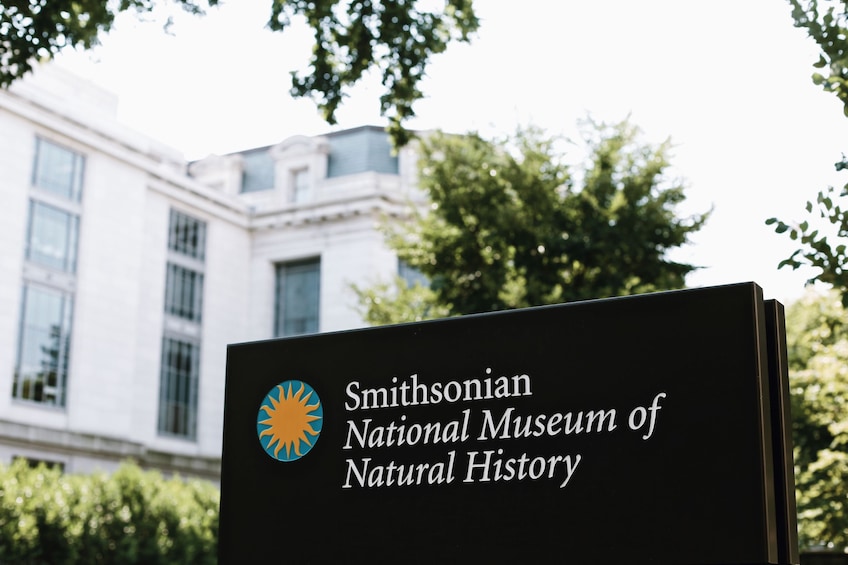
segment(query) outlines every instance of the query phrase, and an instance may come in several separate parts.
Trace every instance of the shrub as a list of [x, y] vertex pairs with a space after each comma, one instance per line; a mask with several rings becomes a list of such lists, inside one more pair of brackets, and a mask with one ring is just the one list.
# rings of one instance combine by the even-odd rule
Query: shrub
[[41, 466], [31, 469], [25, 461], [16, 461], [8, 466], [0, 465], [0, 563], [61, 565], [82, 563], [99, 564], [216, 564], [219, 492], [212, 484], [196, 480], [164, 479], [159, 472], [141, 470], [135, 463], [124, 463], [114, 474], [69, 475]]

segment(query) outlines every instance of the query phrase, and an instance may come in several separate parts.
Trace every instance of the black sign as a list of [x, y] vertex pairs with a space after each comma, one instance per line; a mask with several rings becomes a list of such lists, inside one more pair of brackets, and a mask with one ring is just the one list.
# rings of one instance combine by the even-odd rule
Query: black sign
[[267, 559], [297, 563], [509, 563], [558, 562], [584, 565], [641, 564], [785, 564], [798, 562], [795, 522], [782, 306], [764, 299], [757, 284], [746, 284], [575, 303], [413, 324], [235, 345], [228, 349], [219, 551], [221, 563], [249, 563]]

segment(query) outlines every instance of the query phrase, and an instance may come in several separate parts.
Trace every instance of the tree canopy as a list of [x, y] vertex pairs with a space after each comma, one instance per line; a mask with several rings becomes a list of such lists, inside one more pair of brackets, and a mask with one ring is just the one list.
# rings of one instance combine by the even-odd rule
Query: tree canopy
[[[124, 11], [150, 12], [155, 4], [155, 0], [121, 0], [117, 2], [106, 0], [0, 0], [0, 86], [6, 87], [32, 70], [34, 62], [53, 58], [61, 50], [68, 47], [79, 47], [88, 49], [99, 43], [100, 36], [111, 29], [117, 14]], [[203, 14], [203, 6], [191, 0], [170, 0], [191, 13]], [[216, 5], [219, 0], [203, 0], [206, 6]]]
[[292, 15], [304, 16], [313, 32], [314, 42], [310, 73], [304, 78], [293, 72], [292, 95], [309, 96], [316, 100], [328, 123], [335, 123], [335, 113], [345, 94], [345, 90], [354, 84], [371, 68], [381, 73], [382, 84], [386, 89], [380, 100], [382, 114], [390, 119], [389, 132], [398, 145], [404, 145], [409, 138], [401, 123], [414, 115], [412, 104], [423, 96], [418, 85], [424, 75], [431, 56], [444, 52], [451, 40], [468, 41], [479, 25], [471, 0], [445, 0], [443, 10], [432, 10], [420, 7], [431, 3], [415, 0], [274, 0], [269, 28], [282, 31], [290, 24]]
[[813, 66], [817, 69], [812, 76], [813, 83], [821, 86], [825, 91], [835, 94], [843, 104], [843, 112], [848, 117], [848, 33], [848, 0], [789, 0], [792, 10], [792, 17], [796, 27], [806, 30], [808, 34], [817, 44], [821, 51], [819, 59]]
[[817, 294], [811, 292], [787, 309], [786, 322], [795, 453], [795, 469], [800, 542], [803, 547], [820, 546], [848, 547], [848, 514], [844, 511], [848, 495], [848, 413], [848, 327], [845, 322], [847, 314], [837, 293]]
[[702, 227], [708, 213], [679, 218], [674, 210], [684, 199], [684, 185], [667, 177], [669, 142], [654, 146], [641, 142], [639, 129], [626, 121], [612, 125], [587, 122], [585, 129], [586, 163], [576, 167], [567, 165], [554, 140], [535, 128], [522, 129], [510, 138], [491, 142], [476, 134], [456, 135], [436, 133], [420, 141], [419, 183], [432, 204], [411, 221], [389, 229], [389, 242], [402, 261], [427, 276], [431, 285], [411, 289], [399, 279], [393, 292], [390, 284], [358, 290], [367, 321], [380, 323], [406, 321], [447, 314], [464, 314], [684, 287], [685, 275], [697, 267], [669, 259], [668, 252], [686, 243], [689, 235]]
[[[422, 95], [419, 85], [432, 55], [442, 53], [452, 41], [468, 41], [479, 25], [471, 0], [446, 0], [442, 9], [431, 9], [432, 3], [417, 0], [273, 0], [268, 25], [271, 30], [282, 31], [291, 25], [293, 18], [303, 18], [315, 36], [309, 73], [303, 77], [293, 71], [291, 94], [297, 97], [309, 96], [314, 99], [328, 123], [335, 124], [335, 114], [348, 89], [372, 69], [380, 74], [385, 91], [380, 100], [382, 114], [389, 119], [389, 131], [397, 145], [404, 145], [410, 137], [403, 127], [404, 121], [414, 116], [413, 105]], [[111, 29], [118, 13], [126, 11], [149, 12], [157, 5], [156, 0], [0, 0], [0, 86], [5, 87], [31, 70], [35, 61], [52, 58], [65, 47], [90, 48], [98, 43], [101, 35]], [[219, 0], [168, 0], [193, 13], [201, 14], [206, 7], [217, 5]]]
[[[808, 282], [820, 282], [831, 286], [833, 291], [825, 296], [810, 294], [787, 309], [787, 339], [789, 356], [799, 533], [802, 546], [821, 546], [848, 549], [848, 481], [848, 374], [848, 327], [845, 323], [848, 300], [848, 258], [845, 241], [848, 236], [848, 183], [841, 190], [827, 187], [806, 203], [807, 220], [791, 223], [774, 217], [766, 221], [780, 234], [785, 234], [801, 246], [779, 265], [795, 269], [805, 266], [812, 266], [817, 272]], [[789, 0], [795, 26], [805, 30], [821, 50], [812, 78], [813, 83], [836, 95], [843, 105], [843, 113], [848, 117], [848, 0]], [[838, 172], [848, 168], [844, 155], [835, 165]]]
[[[806, 211], [810, 218], [800, 222], [789, 222], [775, 218], [768, 219], [766, 223], [775, 226], [776, 233], [785, 234], [802, 245], [778, 266], [796, 269], [806, 265], [815, 268], [817, 273], [809, 282], [819, 281], [831, 285], [841, 292], [843, 303], [848, 305], [848, 256], [845, 243], [848, 232], [848, 206], [843, 202], [848, 193], [848, 183], [841, 190], [830, 187], [819, 191], [815, 199], [806, 202]], [[828, 92], [835, 94], [843, 104], [843, 111], [848, 117], [848, 0], [789, 0], [795, 27], [804, 29], [817, 44], [821, 51], [819, 60], [814, 64], [813, 82]], [[848, 168], [848, 163], [844, 157], [834, 164], [838, 172]]]

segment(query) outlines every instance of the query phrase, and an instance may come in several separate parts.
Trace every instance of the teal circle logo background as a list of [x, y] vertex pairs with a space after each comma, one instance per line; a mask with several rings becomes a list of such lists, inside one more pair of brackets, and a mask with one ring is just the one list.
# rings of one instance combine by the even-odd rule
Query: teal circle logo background
[[306, 455], [312, 448], [320, 435], [323, 424], [323, 406], [317, 393], [309, 384], [299, 380], [287, 380], [271, 389], [260, 405], [257, 417], [257, 433], [259, 441], [264, 451], [275, 460], [286, 462], [294, 461]]

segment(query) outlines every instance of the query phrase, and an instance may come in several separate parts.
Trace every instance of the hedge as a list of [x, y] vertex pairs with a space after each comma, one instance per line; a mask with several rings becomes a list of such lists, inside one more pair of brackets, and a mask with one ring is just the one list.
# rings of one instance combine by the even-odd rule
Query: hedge
[[42, 466], [31, 468], [25, 461], [19, 460], [9, 465], [0, 465], [0, 564], [46, 565], [79, 564], [216, 564], [219, 491], [213, 484], [199, 480], [165, 479], [158, 472], [144, 471], [132, 463], [125, 463], [113, 474], [72, 475]]

